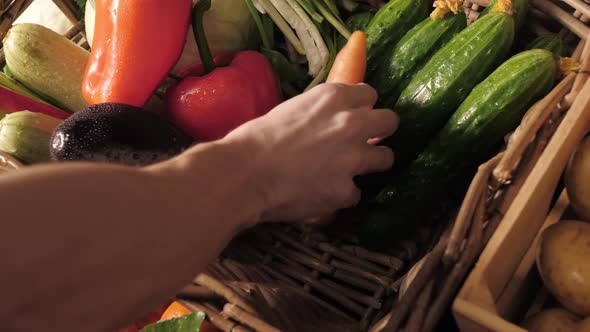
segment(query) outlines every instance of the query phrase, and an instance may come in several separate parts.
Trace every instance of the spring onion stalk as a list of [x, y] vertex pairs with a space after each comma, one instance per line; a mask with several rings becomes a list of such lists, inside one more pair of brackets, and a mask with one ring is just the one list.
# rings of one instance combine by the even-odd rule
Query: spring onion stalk
[[256, 0], [257, 2], [271, 18], [276, 25], [279, 29], [284, 35], [286, 39], [290, 42], [298, 53], [302, 55], [306, 55], [306, 51], [303, 46], [301, 41], [295, 34], [289, 25], [269, 0]]
[[302, 8], [310, 15], [313, 20], [320, 24], [324, 21], [324, 17], [317, 12], [313, 4], [308, 0], [297, 0], [297, 1]]
[[337, 7], [335, 3], [331, 0], [323, 0], [323, 1], [329, 10], [330, 10], [331, 14], [335, 16], [335, 17], [339, 17], [339, 12]]
[[291, 7], [293, 12], [300, 18], [293, 23], [297, 24], [294, 27], [298, 33], [307, 38], [302, 37], [302, 41], [306, 49], [309, 66], [309, 72], [312, 76], [316, 76], [321, 70], [324, 65], [329, 61], [330, 55], [329, 51], [324, 40], [324, 35], [323, 37], [318, 28], [307, 15], [303, 9], [299, 6], [295, 0], [286, 0], [285, 2]]
[[319, 0], [314, 0], [314, 2], [316, 6], [320, 12], [333, 27], [343, 36], [348, 39], [350, 37], [351, 33], [345, 25], [327, 9], [321, 4]]
[[262, 41], [263, 47], [267, 49], [271, 49], [271, 44], [268, 38], [268, 36], [263, 25], [261, 18], [257, 10], [252, 2], [252, 0], [245, 0], [245, 1], [259, 31], [260, 36]]

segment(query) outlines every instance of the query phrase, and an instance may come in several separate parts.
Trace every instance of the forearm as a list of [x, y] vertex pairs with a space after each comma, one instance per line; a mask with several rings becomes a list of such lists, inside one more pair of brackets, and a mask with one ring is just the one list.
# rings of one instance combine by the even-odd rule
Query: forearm
[[176, 159], [147, 169], [135, 169], [111, 165], [74, 164], [33, 168], [24, 173], [0, 177], [0, 203], [5, 227], [0, 234], [0, 258], [3, 263], [3, 280], [0, 289], [6, 300], [0, 304], [0, 321], [9, 323], [8, 330], [33, 330], [86, 331], [112, 329], [135, 318], [132, 314], [150, 310], [191, 280], [193, 276], [215, 258], [240, 227], [257, 220], [261, 207], [260, 196], [254, 190], [255, 171], [243, 162], [248, 159], [241, 146], [234, 144], [203, 144], [190, 152], [195, 158]]

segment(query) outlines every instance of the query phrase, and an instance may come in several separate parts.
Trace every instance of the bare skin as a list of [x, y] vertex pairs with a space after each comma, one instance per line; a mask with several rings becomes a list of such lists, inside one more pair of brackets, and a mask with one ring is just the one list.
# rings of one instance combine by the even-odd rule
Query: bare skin
[[263, 221], [291, 221], [328, 214], [338, 209], [356, 205], [360, 195], [353, 182], [353, 176], [386, 169], [393, 165], [392, 150], [367, 143], [370, 138], [392, 135], [399, 121], [393, 111], [372, 109], [376, 99], [376, 92], [367, 85], [330, 85], [320, 86], [282, 104], [265, 116], [249, 122], [218, 141], [198, 145], [171, 160], [141, 169], [112, 165], [84, 163], [41, 165], [0, 177], [0, 206], [2, 213], [2, 230], [0, 234], [0, 260], [3, 264], [0, 280], [0, 320], [4, 331], [111, 331], [132, 321], [172, 296], [208, 264], [239, 231]]

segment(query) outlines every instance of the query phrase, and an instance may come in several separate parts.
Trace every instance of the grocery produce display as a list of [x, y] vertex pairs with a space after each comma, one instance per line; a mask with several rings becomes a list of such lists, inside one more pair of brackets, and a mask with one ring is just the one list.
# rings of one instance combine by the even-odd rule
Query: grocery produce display
[[[379, 94], [376, 107], [391, 108], [402, 120], [396, 133], [378, 142], [395, 150], [396, 165], [387, 172], [356, 178], [363, 192], [363, 203], [353, 210], [353, 233], [364, 247], [385, 251], [406, 238], [414, 236], [419, 227], [433, 225], [457, 206], [478, 166], [499, 151], [505, 139], [521, 122], [527, 110], [544, 96], [574, 67], [568, 57], [570, 51], [561, 35], [553, 33], [519, 41], [529, 11], [528, 0], [493, 0], [476, 21], [469, 23], [461, 0], [389, 0], [380, 6], [352, 0], [175, 0], [164, 5], [158, 0], [89, 0], [83, 4], [89, 51], [46, 27], [31, 23], [13, 25], [2, 41], [7, 64], [0, 76], [0, 150], [27, 165], [54, 162], [81, 161], [117, 163], [141, 167], [172, 158], [195, 144], [220, 139], [243, 123], [264, 115], [282, 102], [322, 83], [371, 84]], [[523, 326], [577, 325], [590, 314], [590, 269], [578, 263], [590, 260], [590, 224], [579, 221], [564, 221], [546, 230], [537, 263], [546, 286], [564, 308], [533, 316]], [[143, 324], [134, 323], [122, 331], [215, 331], [205, 315], [174, 302], [152, 312]], [[572, 205], [581, 220], [590, 221], [590, 141], [584, 141], [570, 162], [565, 178]], [[527, 47], [515, 52], [516, 42]]]

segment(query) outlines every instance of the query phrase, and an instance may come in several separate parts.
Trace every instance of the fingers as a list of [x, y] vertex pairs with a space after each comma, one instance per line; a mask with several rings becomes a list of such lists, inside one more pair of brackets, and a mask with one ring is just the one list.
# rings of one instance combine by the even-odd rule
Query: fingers
[[389, 148], [385, 146], [374, 146], [368, 145], [364, 150], [364, 152], [361, 156], [360, 166], [355, 175], [363, 175], [376, 172], [384, 171], [392, 167], [394, 162], [394, 152]]
[[391, 110], [387, 109], [375, 109], [364, 113], [366, 120], [364, 121], [365, 125], [365, 137], [362, 138], [367, 140], [379, 137], [386, 137], [392, 135], [397, 129], [399, 125], [399, 117], [396, 113]]
[[309, 97], [315, 100], [315, 101], [325, 103], [331, 110], [354, 109], [371, 109], [377, 100], [377, 93], [375, 89], [366, 84], [358, 84], [352, 85], [331, 83], [333, 84], [321, 84], [310, 91]]

